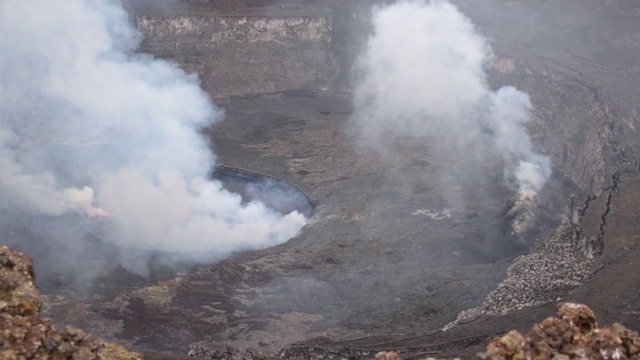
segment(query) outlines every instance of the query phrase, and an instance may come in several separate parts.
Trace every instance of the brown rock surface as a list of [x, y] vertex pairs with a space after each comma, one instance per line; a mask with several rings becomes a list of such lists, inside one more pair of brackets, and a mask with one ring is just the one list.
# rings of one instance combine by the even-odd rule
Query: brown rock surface
[[33, 282], [34, 278], [33, 266], [30, 259], [24, 254], [10, 250], [8, 247], [2, 246], [0, 250], [0, 309], [4, 315], [15, 316], [13, 315], [31, 316], [39, 313], [42, 303], [42, 299], [37, 288]]
[[63, 330], [56, 329], [50, 320], [39, 318], [39, 314], [43, 299], [34, 283], [34, 277], [32, 261], [25, 255], [2, 245], [0, 252], [0, 328], [1, 338], [0, 359], [109, 359], [120, 359], [127, 360], [142, 359], [139, 355], [114, 344], [107, 343], [86, 334], [81, 330], [66, 326]]
[[574, 303], [560, 303], [558, 307], [557, 318], [550, 317], [535, 325], [528, 333], [524, 334], [514, 330], [509, 332], [503, 337], [493, 339], [488, 346], [486, 352], [479, 354], [480, 358], [493, 360], [510, 359], [640, 359], [640, 337], [637, 332], [632, 331], [617, 323], [609, 327], [598, 327], [594, 312], [585, 305]]

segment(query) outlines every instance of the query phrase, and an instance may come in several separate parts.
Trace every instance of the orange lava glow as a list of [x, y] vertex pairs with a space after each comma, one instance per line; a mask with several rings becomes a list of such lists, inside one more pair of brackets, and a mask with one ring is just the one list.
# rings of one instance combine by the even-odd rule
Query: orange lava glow
[[108, 217], [112, 217], [113, 215], [104, 210], [100, 208], [92, 208], [88, 211], [87, 212], [89, 219], [96, 217], [103, 217], [101, 218]]

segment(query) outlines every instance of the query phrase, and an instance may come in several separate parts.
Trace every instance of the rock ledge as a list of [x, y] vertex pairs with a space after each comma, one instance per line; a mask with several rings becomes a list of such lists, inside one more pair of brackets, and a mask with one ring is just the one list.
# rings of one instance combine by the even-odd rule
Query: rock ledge
[[0, 249], [0, 350], [0, 359], [64, 359], [99, 360], [107, 359], [122, 360], [138, 360], [142, 357], [117, 345], [104, 342], [86, 334], [81, 330], [66, 326], [63, 330], [56, 329], [51, 321], [39, 317], [43, 300], [34, 282], [34, 275], [32, 262], [26, 255], [2, 245]]

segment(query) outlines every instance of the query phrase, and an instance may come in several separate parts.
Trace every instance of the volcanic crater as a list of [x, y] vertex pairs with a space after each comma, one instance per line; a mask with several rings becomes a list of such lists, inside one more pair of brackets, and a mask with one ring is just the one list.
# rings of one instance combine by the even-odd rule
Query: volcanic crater
[[[554, 308], [557, 300], [586, 302], [606, 324], [619, 320], [631, 328], [640, 328], [640, 300], [638, 292], [638, 204], [640, 193], [637, 94], [640, 76], [640, 5], [627, 1], [572, 0], [563, 2], [515, 0], [453, 1], [489, 39], [495, 55], [487, 71], [491, 88], [512, 84], [531, 95], [534, 120], [527, 127], [536, 149], [552, 158], [553, 177], [534, 199], [520, 199], [504, 181], [501, 159], [478, 163], [471, 156], [443, 151], [418, 138], [400, 137], [392, 140], [394, 155], [390, 158], [358, 149], [346, 128], [354, 109], [350, 70], [370, 31], [371, 1], [178, 1], [159, 4], [129, 0], [125, 2], [130, 18], [144, 36], [140, 51], [170, 60], [201, 78], [203, 87], [225, 112], [225, 121], [202, 132], [210, 139], [220, 167], [212, 175], [248, 198], [259, 198], [283, 213], [298, 210], [310, 218], [303, 230], [288, 242], [268, 249], [245, 252], [215, 264], [185, 267], [182, 273], [158, 271], [158, 277], [146, 279], [118, 271], [98, 281], [83, 297], [63, 286], [52, 286], [38, 273], [47, 301], [46, 314], [60, 324], [70, 324], [147, 353], [148, 357], [255, 358], [270, 356], [289, 358], [369, 357], [379, 350], [393, 350], [413, 356], [473, 356], [491, 337], [513, 328], [524, 330]], [[102, 246], [92, 256], [109, 256]]]

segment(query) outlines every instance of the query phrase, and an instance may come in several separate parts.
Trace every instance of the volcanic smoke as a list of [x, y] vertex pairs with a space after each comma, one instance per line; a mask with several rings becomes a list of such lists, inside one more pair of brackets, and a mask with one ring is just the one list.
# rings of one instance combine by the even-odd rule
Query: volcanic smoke
[[[259, 202], [243, 203], [240, 195], [226, 191], [220, 182], [207, 179], [215, 160], [199, 130], [222, 119], [222, 111], [214, 106], [200, 87], [197, 77], [185, 73], [169, 62], [135, 52], [141, 39], [117, 0], [5, 0], [0, 3], [0, 191], [3, 201], [0, 209], [6, 214], [22, 212], [36, 216], [61, 216], [72, 213], [83, 213], [89, 216], [108, 216], [114, 229], [102, 238], [124, 249], [135, 249], [136, 256], [127, 255], [113, 261], [140, 273], [146, 273], [145, 257], [151, 251], [209, 254], [209, 260], [218, 260], [219, 254], [273, 246], [293, 237], [306, 222], [306, 217], [295, 211], [283, 216]], [[81, 248], [79, 237], [68, 237], [66, 246]]]
[[494, 91], [489, 88], [485, 68], [492, 58], [492, 52], [486, 40], [476, 29], [470, 20], [448, 1], [415, 1], [398, 1], [391, 5], [373, 8], [373, 32], [356, 64], [355, 111], [350, 121], [361, 143], [368, 147], [374, 146], [385, 152], [385, 142], [394, 137], [414, 137], [423, 138], [435, 147], [443, 148], [449, 153], [458, 153], [481, 159], [484, 153], [497, 152], [504, 159], [506, 179], [521, 193], [532, 197], [544, 186], [551, 174], [550, 159], [535, 152], [524, 125], [531, 119], [532, 104], [527, 94], [511, 86], [507, 86]]

